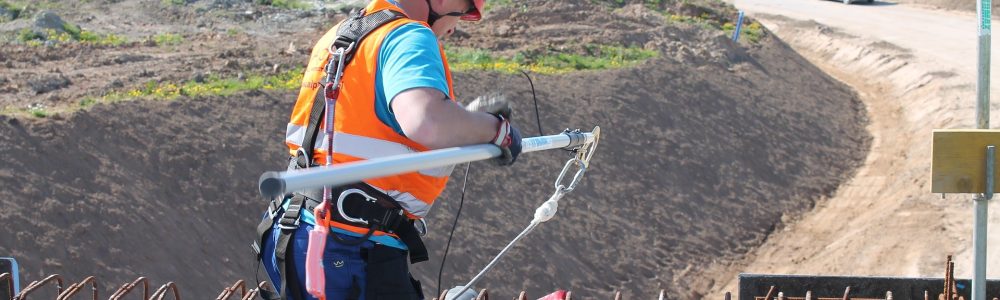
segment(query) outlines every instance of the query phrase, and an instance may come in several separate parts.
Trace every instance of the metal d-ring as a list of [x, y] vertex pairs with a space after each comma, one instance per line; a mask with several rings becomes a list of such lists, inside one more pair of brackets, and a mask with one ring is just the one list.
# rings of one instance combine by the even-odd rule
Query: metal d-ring
[[370, 202], [375, 203], [377, 199], [368, 195], [364, 191], [355, 188], [351, 188], [346, 190], [339, 195], [337, 202], [337, 209], [339, 214], [344, 220], [355, 223], [359, 223], [367, 225], [370, 223], [364, 219], [347, 216], [344, 210], [343, 206], [343, 202], [346, 198], [348, 196], [352, 194], [359, 194], [366, 198], [364, 199]]

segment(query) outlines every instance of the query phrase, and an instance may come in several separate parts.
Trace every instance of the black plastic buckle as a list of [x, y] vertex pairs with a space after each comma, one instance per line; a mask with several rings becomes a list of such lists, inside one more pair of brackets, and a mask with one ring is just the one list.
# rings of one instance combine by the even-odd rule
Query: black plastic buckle
[[282, 216], [278, 223], [278, 228], [286, 230], [293, 230], [299, 228], [300, 217], [300, 213], [302, 208], [302, 204], [290, 203], [288, 208]]

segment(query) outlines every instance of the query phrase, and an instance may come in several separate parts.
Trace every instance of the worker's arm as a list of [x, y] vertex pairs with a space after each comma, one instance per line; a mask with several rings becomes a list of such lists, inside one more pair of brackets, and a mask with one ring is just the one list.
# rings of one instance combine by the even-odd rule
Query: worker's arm
[[445, 95], [437, 89], [431, 88], [414, 88], [399, 93], [391, 102], [392, 111], [402, 130], [408, 138], [432, 149], [436, 149], [475, 144], [491, 143], [496, 137], [500, 121], [495, 116], [481, 112], [470, 112], [455, 102], [447, 99]]

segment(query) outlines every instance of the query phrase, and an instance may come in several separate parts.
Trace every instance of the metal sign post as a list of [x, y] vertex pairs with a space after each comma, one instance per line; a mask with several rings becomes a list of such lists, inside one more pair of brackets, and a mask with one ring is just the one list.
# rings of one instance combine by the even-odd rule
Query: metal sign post
[[[987, 152], [987, 174], [986, 191], [975, 198], [974, 243], [974, 270], [972, 288], [972, 300], [985, 300], [986, 254], [987, 240], [988, 202], [992, 197], [993, 189], [993, 166], [995, 151], [995, 146], [989, 146]], [[977, 9], [979, 22], [978, 43], [977, 118], [977, 129], [989, 129], [989, 116], [990, 112], [989, 85], [991, 51], [991, 0], [977, 0]]]

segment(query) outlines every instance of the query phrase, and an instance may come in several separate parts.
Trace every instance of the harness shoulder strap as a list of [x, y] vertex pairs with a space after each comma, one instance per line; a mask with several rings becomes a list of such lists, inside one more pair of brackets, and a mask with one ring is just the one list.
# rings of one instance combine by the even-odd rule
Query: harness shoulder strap
[[[357, 45], [369, 34], [376, 29], [392, 21], [405, 17], [402, 13], [387, 9], [364, 15], [363, 10], [359, 9], [352, 12], [345, 21], [341, 23], [337, 30], [337, 35], [330, 49], [345, 49], [344, 64], [347, 65], [352, 59], [357, 50]], [[303, 168], [311, 164], [319, 126], [324, 114], [325, 94], [322, 89], [328, 82], [324, 79], [316, 93], [310, 113], [309, 123], [306, 131], [305, 140], [300, 148], [300, 153], [305, 155], [305, 159], [298, 157], [299, 168]], [[333, 59], [329, 59], [326, 64], [331, 64]], [[324, 65], [323, 69], [330, 70]]]

